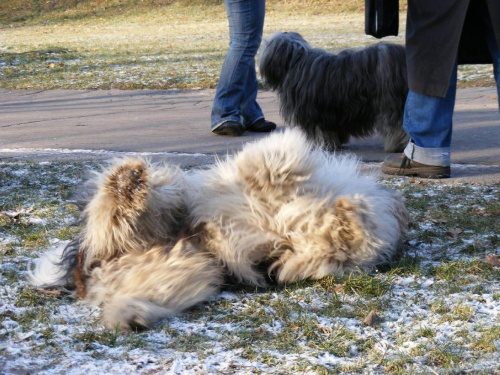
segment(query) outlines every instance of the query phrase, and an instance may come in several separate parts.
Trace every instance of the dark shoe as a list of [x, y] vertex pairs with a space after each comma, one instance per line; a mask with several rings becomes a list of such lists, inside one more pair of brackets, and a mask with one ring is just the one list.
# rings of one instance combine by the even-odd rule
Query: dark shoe
[[241, 124], [235, 121], [226, 121], [218, 126], [212, 130], [213, 133], [219, 135], [240, 136], [245, 132], [245, 127]]
[[270, 132], [276, 129], [276, 124], [270, 121], [268, 121], [263, 118], [258, 120], [254, 123], [249, 126], [246, 127], [246, 130], [252, 132]]
[[425, 178], [446, 178], [450, 177], [450, 167], [425, 165], [409, 159], [405, 154], [395, 154], [387, 157], [384, 161], [382, 167], [382, 172], [387, 174], [401, 176], [411, 176]]

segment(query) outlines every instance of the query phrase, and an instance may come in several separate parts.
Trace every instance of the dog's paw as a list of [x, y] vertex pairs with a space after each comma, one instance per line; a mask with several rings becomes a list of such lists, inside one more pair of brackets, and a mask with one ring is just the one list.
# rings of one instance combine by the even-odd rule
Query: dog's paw
[[[138, 332], [143, 331], [148, 329], [154, 321], [149, 315], [148, 311], [143, 308], [144, 303], [135, 303], [138, 301], [132, 298], [128, 299], [123, 299], [116, 297], [102, 307], [102, 311], [101, 320], [106, 329], [126, 332], [131, 331]], [[145, 303], [145, 305], [154, 305], [151, 303]]]
[[110, 314], [107, 316], [103, 316], [102, 322], [106, 329], [111, 330], [125, 332], [143, 332], [149, 328], [145, 323], [142, 318], [133, 314], [129, 316], [122, 315], [118, 317], [118, 314], [112, 314], [115, 316], [109, 316]]
[[149, 192], [147, 167], [143, 161], [139, 160], [128, 160], [123, 163], [114, 167], [106, 177], [105, 187], [106, 191], [123, 211], [141, 211], [145, 209], [146, 202]]
[[339, 197], [335, 202], [335, 213], [338, 220], [338, 226], [332, 233], [332, 240], [338, 244], [341, 248], [343, 250], [349, 253], [356, 250], [364, 240], [364, 235], [362, 225], [359, 219], [357, 209], [349, 197]]

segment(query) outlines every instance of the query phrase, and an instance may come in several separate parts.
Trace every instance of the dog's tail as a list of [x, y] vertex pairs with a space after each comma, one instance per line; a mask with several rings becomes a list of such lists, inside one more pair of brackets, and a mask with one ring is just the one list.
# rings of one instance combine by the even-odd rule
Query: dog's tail
[[46, 252], [39, 258], [34, 261], [34, 269], [32, 264], [28, 269], [28, 279], [31, 285], [42, 288], [55, 287], [73, 287], [75, 282], [73, 272], [78, 266], [78, 261], [80, 245], [80, 241], [77, 239], [65, 244], [59, 246]]

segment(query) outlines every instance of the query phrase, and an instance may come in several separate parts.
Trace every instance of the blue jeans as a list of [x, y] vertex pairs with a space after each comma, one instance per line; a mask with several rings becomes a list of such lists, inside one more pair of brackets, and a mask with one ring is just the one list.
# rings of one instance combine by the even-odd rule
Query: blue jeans
[[[447, 93], [444, 98], [423, 95], [410, 91], [406, 100], [403, 124], [404, 129], [412, 139], [404, 151], [405, 155], [412, 160], [423, 164], [435, 166], [450, 166], [450, 159], [452, 127], [452, 118], [455, 104], [457, 73], [457, 67], [455, 63]], [[492, 57], [499, 104], [500, 109], [500, 52], [492, 28], [489, 27], [487, 38], [488, 47]]]
[[255, 65], [255, 56], [260, 45], [263, 31], [265, 11], [265, 0], [224, 0], [229, 24], [230, 43], [228, 52], [223, 63], [211, 113], [211, 130], [228, 121], [237, 121], [246, 127], [265, 117], [256, 100], [258, 88]]

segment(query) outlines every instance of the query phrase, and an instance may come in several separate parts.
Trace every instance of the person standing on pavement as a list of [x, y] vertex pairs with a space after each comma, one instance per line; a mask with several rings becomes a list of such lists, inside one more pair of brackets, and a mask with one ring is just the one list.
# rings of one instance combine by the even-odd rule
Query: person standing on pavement
[[406, 46], [409, 92], [405, 106], [403, 127], [411, 139], [402, 155], [392, 155], [387, 157], [382, 166], [383, 173], [404, 176], [414, 176], [428, 178], [445, 178], [450, 176], [450, 152], [452, 129], [452, 119], [455, 102], [457, 74], [457, 64], [484, 63], [493, 63], [494, 73], [500, 105], [500, 0], [408, 0], [406, 39]]
[[225, 6], [228, 18], [230, 42], [228, 51], [222, 66], [221, 72], [211, 112], [211, 131], [215, 134], [220, 135], [241, 136], [245, 131], [264, 132], [273, 131], [276, 127], [275, 123], [265, 120], [263, 113], [256, 100], [258, 88], [255, 65], [255, 57], [262, 39], [265, 11], [265, 0], [225, 0]]

